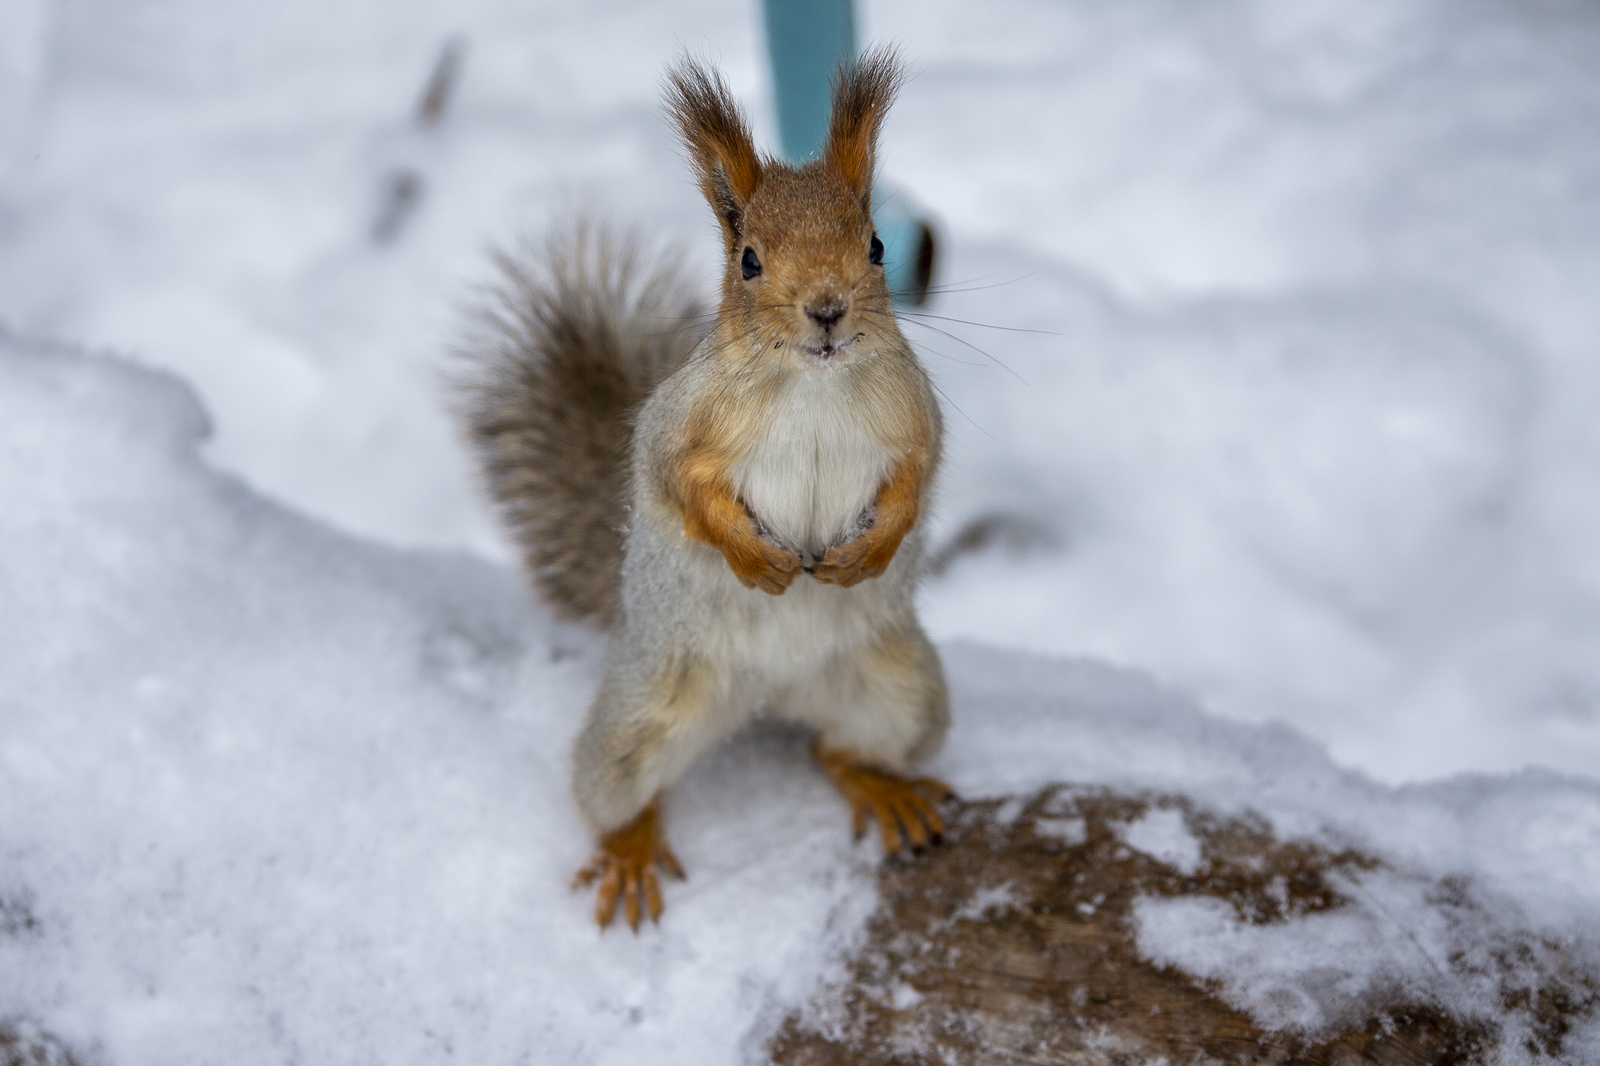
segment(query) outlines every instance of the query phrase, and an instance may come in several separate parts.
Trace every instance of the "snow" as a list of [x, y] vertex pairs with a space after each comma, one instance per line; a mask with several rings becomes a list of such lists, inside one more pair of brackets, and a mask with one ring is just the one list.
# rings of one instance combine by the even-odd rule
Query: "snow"
[[[1228, 903], [1212, 899], [1139, 900], [1135, 912], [1140, 948], [1153, 960], [1220, 983], [1229, 1002], [1269, 1028], [1335, 1036], [1342, 1027], [1357, 1027], [1397, 995], [1410, 1001], [1443, 1006], [1457, 1018], [1502, 1024], [1508, 1061], [1537, 1061], [1522, 1047], [1533, 1034], [1527, 1019], [1505, 1009], [1505, 988], [1538, 987], [1539, 965], [1560, 972], [1561, 947], [1524, 937], [1500, 915], [1442, 895], [1436, 886], [1384, 870], [1339, 886], [1354, 898], [1354, 904], [1280, 924], [1252, 924], [1240, 918]], [[1580, 1034], [1564, 1050], [1564, 1061], [1587, 1062], [1600, 1052], [1600, 1027], [1589, 1017], [1578, 1019]]]
[[804, 758], [803, 737], [760, 737], [718, 758], [672, 801], [673, 842], [694, 879], [669, 894], [673, 922], [652, 936], [596, 935], [589, 898], [565, 891], [590, 844], [567, 795], [566, 754], [597, 670], [599, 641], [532, 610], [513, 575], [462, 555], [406, 552], [355, 541], [270, 503], [196, 458], [205, 416], [177, 380], [113, 361], [6, 346], [0, 360], [0, 419], [8, 429], [0, 480], [8, 504], [0, 525], [10, 564], [0, 571], [0, 676], [6, 677], [0, 895], [27, 908], [38, 928], [0, 941], [0, 1016], [27, 1015], [73, 1047], [94, 1047], [108, 1062], [489, 1061], [637, 1060], [671, 1033], [677, 1062], [718, 1061], [769, 998], [821, 969], [826, 920], [872, 906], [870, 851], [850, 848], [841, 803]]
[[916, 329], [958, 414], [944, 520], [953, 530], [978, 513], [1011, 512], [1053, 533], [1055, 543], [1019, 560], [999, 553], [958, 563], [926, 599], [937, 632], [1054, 653], [1090, 654], [1153, 671], [1238, 718], [1289, 721], [1327, 744], [1339, 760], [1396, 781], [1542, 765], [1591, 774], [1598, 765], [1596, 495], [1600, 244], [1600, 160], [1581, 146], [1600, 113], [1595, 11], [1580, 4], [1321, 3], [1024, 4], [976, 26], [954, 8], [883, 16], [923, 67], [887, 132], [891, 160], [950, 219], [954, 292], [936, 314], [1050, 334], [1010, 333], [932, 321], [1001, 359], [1016, 378], [951, 338]]
[[[658, 933], [597, 938], [566, 881], [589, 847], [566, 794], [566, 747], [596, 678], [598, 638], [553, 622], [521, 591], [442, 400], [461, 309], [488, 271], [485, 252], [579, 209], [682, 244], [710, 282], [717, 241], [655, 105], [660, 67], [683, 46], [717, 59], [772, 140], [755, 4], [291, 1], [266, 7], [14, 0], [0, 11], [0, 715], [0, 902], [36, 922], [0, 937], [0, 1010], [117, 1066], [157, 1061], [734, 1061], [767, 1018], [815, 985], [872, 907], [870, 848], [851, 848], [838, 802], [789, 732], [760, 730], [699, 766], [671, 801], [673, 845], [690, 869]], [[922, 608], [950, 668], [957, 726], [934, 772], [975, 797], [1070, 781], [1182, 794], [1214, 811], [1257, 811], [1281, 835], [1370, 850], [1389, 865], [1353, 888], [1373, 905], [1259, 928], [1200, 901], [1146, 900], [1139, 911], [1143, 950], [1206, 977], [1261, 1019], [1312, 1028], [1334, 1023], [1387, 981], [1476, 1013], [1490, 1008], [1425, 962], [1535, 934], [1595, 968], [1600, 874], [1600, 421], [1600, 158], [1589, 148], [1600, 114], [1600, 14], [1573, 0], [1004, 2], [974, 21], [969, 7], [885, 0], [863, 7], [863, 40], [898, 39], [915, 73], [884, 134], [887, 168], [940, 222], [942, 295], [911, 334], [945, 392], [951, 437], [934, 540], [947, 544], [984, 519], [1003, 533], [929, 581]], [[410, 114], [439, 47], [455, 34], [468, 46], [460, 90], [438, 128], [418, 128]], [[1198, 857], [1176, 811], [1161, 808], [1126, 830], [1126, 842], [1182, 869]], [[371, 237], [395, 173], [420, 174], [422, 196], [388, 244]], [[1454, 921], [1420, 887], [1454, 877], [1495, 921]]]
[[[1327, 744], [1339, 760], [1397, 782], [1537, 765], [1590, 774], [1600, 763], [1600, 508], [1591, 473], [1600, 457], [1594, 339], [1600, 329], [1600, 162], [1585, 146], [1600, 114], [1599, 21], [1589, 4], [1446, 0], [1075, 4], [1010, 0], [980, 21], [961, 5], [864, 4], [862, 38], [899, 40], [914, 75], [884, 134], [887, 172], [940, 221], [944, 294], [914, 334], [952, 404], [940, 529], [946, 538], [995, 513], [1028, 531], [1020, 550], [963, 557], [926, 592], [926, 615], [936, 635], [1109, 660], [1156, 673], [1234, 718], [1290, 722]], [[721, 62], [767, 140], [772, 129], [755, 4], [612, 2], [603, 7], [516, 3], [293, 3], [226, 12], [195, 0], [153, 4], [16, 0], [0, 58], [0, 320], [22, 333], [133, 352], [194, 382], [218, 421], [206, 455], [264, 491], [347, 530], [405, 545], [463, 548], [508, 561], [440, 397], [444, 360], [493, 244], [507, 245], [581, 209], [684, 245], [710, 283], [715, 233], [655, 109], [660, 67], [682, 46]], [[410, 116], [439, 48], [465, 41], [464, 75], [443, 123], [424, 130]], [[388, 244], [370, 236], [396, 173], [418, 175], [421, 197]]]
[[[530, 607], [513, 573], [458, 553], [396, 549], [352, 538], [269, 501], [197, 456], [208, 420], [178, 380], [119, 360], [0, 341], [0, 487], [9, 503], [1, 518], [0, 673], [7, 681], [0, 781], [0, 895], [27, 928], [0, 938], [0, 1008], [109, 1063], [343, 1061], [731, 1062], [833, 968], [873, 904], [874, 846], [850, 844], [845, 810], [790, 729], [759, 729], [698, 766], [668, 805], [672, 840], [692, 879], [669, 885], [667, 920], [641, 937], [594, 932], [589, 897], [565, 889], [590, 844], [566, 793], [565, 755], [599, 668], [600, 640]], [[1383, 906], [1259, 931], [1199, 902], [1145, 901], [1140, 944], [1153, 957], [1238, 984], [1240, 1004], [1270, 1022], [1313, 1028], [1348, 1014], [1370, 989], [1402, 980], [1482, 1014], [1481, 990], [1444, 988], [1419, 960], [1492, 947], [1509, 928], [1560, 943], [1577, 963], [1600, 967], [1600, 783], [1539, 772], [1393, 788], [1334, 765], [1318, 746], [1285, 727], [1226, 722], [1127, 670], [955, 644], [945, 649], [958, 716], [947, 752], [930, 768], [970, 796], [1027, 790], [1060, 780], [1182, 792], [1213, 811], [1258, 811], [1280, 835], [1364, 847], [1395, 870], [1360, 886]], [[1159, 807], [1123, 830], [1128, 845], [1193, 870], [1197, 845], [1178, 811]], [[1445, 926], [1423, 890], [1454, 877], [1496, 916]], [[980, 906], [1004, 909], [1003, 887]]]
[[1200, 867], [1202, 855], [1201, 843], [1187, 828], [1183, 814], [1180, 810], [1156, 808], [1127, 826], [1122, 838], [1129, 846], [1173, 867], [1185, 876], [1193, 876]]

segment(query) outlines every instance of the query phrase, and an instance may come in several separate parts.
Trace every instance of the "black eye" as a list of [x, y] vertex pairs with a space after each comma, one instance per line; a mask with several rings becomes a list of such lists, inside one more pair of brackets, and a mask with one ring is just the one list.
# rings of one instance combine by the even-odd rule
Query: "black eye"
[[875, 265], [882, 265], [884, 257], [884, 245], [874, 231], [871, 240], [869, 255], [869, 261]]
[[748, 247], [744, 251], [740, 264], [743, 277], [747, 281], [761, 272], [762, 267], [752, 247]]

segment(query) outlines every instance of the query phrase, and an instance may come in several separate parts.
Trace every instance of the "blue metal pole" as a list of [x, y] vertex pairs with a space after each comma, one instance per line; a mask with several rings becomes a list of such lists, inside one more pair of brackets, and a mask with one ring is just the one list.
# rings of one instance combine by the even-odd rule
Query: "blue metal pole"
[[[801, 165], [820, 154], [825, 144], [830, 114], [831, 84], [841, 63], [852, 61], [857, 53], [852, 0], [763, 0], [768, 49], [771, 65], [782, 155], [792, 164]], [[885, 248], [885, 270], [896, 302], [919, 305], [925, 301], [933, 270], [934, 244], [932, 229], [916, 212], [903, 191], [890, 189], [880, 181], [874, 188], [874, 221]]]
[[853, 60], [857, 53], [852, 0], [764, 0], [767, 40], [774, 81], [780, 139], [784, 157], [797, 166], [820, 154], [825, 143], [830, 112], [830, 88], [839, 64]]

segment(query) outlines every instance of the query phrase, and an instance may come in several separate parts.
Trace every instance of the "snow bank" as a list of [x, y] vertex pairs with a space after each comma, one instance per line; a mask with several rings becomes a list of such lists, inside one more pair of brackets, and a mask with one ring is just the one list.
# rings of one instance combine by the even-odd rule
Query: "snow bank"
[[[118, 361], [0, 338], [0, 603], [0, 698], [6, 729], [0, 740], [0, 1019], [24, 1018], [107, 1066], [217, 1061], [725, 1063], [755, 1052], [770, 1025], [826, 976], [873, 904], [874, 846], [850, 844], [845, 806], [807, 759], [805, 736], [760, 728], [696, 767], [668, 802], [670, 833], [691, 880], [670, 885], [661, 929], [597, 935], [588, 897], [565, 888], [590, 846], [566, 793], [565, 753], [597, 675], [599, 641], [530, 607], [513, 573], [463, 556], [387, 548], [340, 534], [264, 499], [196, 456], [208, 420], [177, 379]], [[1229, 723], [1127, 670], [954, 645], [945, 649], [956, 709], [951, 743], [931, 769], [972, 797], [1067, 781], [1178, 793], [1215, 812], [1259, 811], [1280, 835], [1373, 852], [1393, 871], [1357, 886], [1382, 908], [1257, 931], [1201, 904], [1147, 901], [1140, 913], [1142, 950], [1219, 983], [1263, 1021], [1311, 1027], [1336, 1017], [1373, 984], [1404, 979], [1451, 1006], [1485, 1007], [1428, 974], [1424, 958], [1495, 950], [1508, 930], [1543, 938], [1578, 965], [1600, 971], [1600, 785], [1538, 772], [1394, 789], [1334, 765], [1317, 745], [1285, 727]], [[1127, 844], [1184, 866], [1198, 862], [1180, 819], [1158, 810], [1126, 829]], [[1445, 927], [1418, 885], [1458, 884], [1471, 918]]]
[[[1282, 727], [1258, 727], [1217, 720], [1143, 678], [1095, 664], [1031, 660], [961, 645], [946, 653], [963, 706], [945, 758], [957, 783], [977, 777], [991, 790], [1026, 792], [1058, 779], [1179, 795], [1207, 815], [1263, 817], [1279, 839], [1309, 841], [1338, 854], [1348, 849], [1379, 859], [1380, 868], [1337, 879], [1337, 891], [1352, 902], [1337, 909], [1259, 925], [1221, 899], [1145, 898], [1134, 909], [1139, 948], [1147, 957], [1213, 983], [1228, 1002], [1271, 1031], [1288, 1029], [1320, 1040], [1363, 1021], [1396, 1000], [1439, 1006], [1461, 1020], [1484, 1020], [1503, 1030], [1509, 1062], [1532, 1061], [1523, 1040], [1534, 1038], [1525, 1004], [1506, 999], [1560, 974], [1586, 1008], [1576, 1011], [1560, 1062], [1585, 1063], [1600, 1057], [1600, 1020], [1595, 1015], [1600, 966], [1600, 783], [1535, 771], [1506, 776], [1466, 775], [1443, 782], [1394, 788], [1335, 766], [1318, 746]], [[1161, 806], [1125, 826], [1124, 842], [1186, 876], [1205, 871], [1199, 843], [1179, 810]]]
[[567, 795], [566, 752], [595, 678], [597, 641], [532, 611], [513, 574], [461, 556], [404, 553], [351, 540], [266, 501], [195, 457], [207, 420], [178, 381], [121, 363], [5, 344], [0, 359], [0, 584], [4, 735], [0, 742], [0, 896], [34, 919], [29, 930], [0, 937], [0, 1019], [22, 1015], [108, 1063], [341, 1061], [384, 1062], [638, 1061], [671, 1045], [662, 1062], [723, 1062], [763, 1005], [821, 967], [829, 914], [871, 905], [868, 852], [850, 850], [841, 803], [804, 759], [803, 737], [767, 737], [712, 765], [672, 803], [673, 841], [693, 880], [669, 892], [670, 921], [658, 935], [596, 934], [590, 897], [565, 890], [590, 845]]
[[[1092, 654], [1153, 671], [1230, 715], [1291, 722], [1329, 744], [1336, 758], [1396, 781], [1539, 764], [1592, 775], [1600, 765], [1600, 490], [1600, 373], [1593, 353], [1600, 330], [1600, 158], [1582, 145], [1600, 117], [1600, 17], [1591, 5], [1442, 0], [1092, 4], [1018, 0], [999, 18], [889, 0], [870, 19], [876, 33], [901, 36], [920, 70], [886, 131], [889, 162], [950, 218], [953, 288], [928, 324], [974, 343], [1017, 375], [935, 329], [913, 329], [956, 408], [944, 519], [954, 531], [979, 514], [1014, 513], [1049, 533], [1029, 555], [960, 561], [927, 598], [937, 632], [1060, 654]], [[960, 319], [1051, 332], [1038, 335], [962, 327]]]

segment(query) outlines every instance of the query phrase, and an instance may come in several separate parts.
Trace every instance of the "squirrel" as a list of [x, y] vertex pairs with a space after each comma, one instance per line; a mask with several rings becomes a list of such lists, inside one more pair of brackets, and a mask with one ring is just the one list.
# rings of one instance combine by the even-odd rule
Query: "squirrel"
[[812, 753], [851, 805], [857, 838], [875, 818], [887, 854], [940, 843], [948, 785], [907, 773], [939, 748], [949, 725], [949, 702], [940, 659], [913, 611], [925, 515], [941, 456], [942, 419], [931, 381], [896, 323], [871, 210], [877, 135], [903, 75], [893, 50], [874, 49], [838, 71], [827, 144], [820, 158], [796, 167], [756, 153], [746, 120], [718, 71], [684, 57], [666, 73], [665, 105], [720, 226], [725, 254], [720, 307], [708, 331], [680, 272], [585, 226], [551, 240], [541, 263], [500, 258], [506, 281], [486, 338], [473, 348], [462, 413], [491, 495], [522, 554], [531, 582], [559, 616], [597, 623], [611, 633], [603, 678], [572, 752], [574, 794], [600, 845], [573, 888], [598, 884], [596, 921], [609, 926], [620, 899], [635, 932], [643, 910], [658, 922], [664, 908], [658, 870], [684, 876], [662, 829], [661, 797], [697, 757], [763, 711], [816, 728]]

